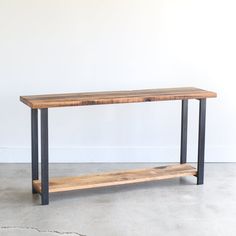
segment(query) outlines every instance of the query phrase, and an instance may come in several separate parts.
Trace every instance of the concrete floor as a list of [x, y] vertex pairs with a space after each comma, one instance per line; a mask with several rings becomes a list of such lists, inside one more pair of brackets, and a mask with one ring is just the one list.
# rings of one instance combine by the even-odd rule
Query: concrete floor
[[[55, 236], [59, 235], [72, 236], [80, 235], [93, 236], [155, 236], [159, 235], [176, 236], [223, 236], [236, 236], [236, 163], [234, 164], [206, 164], [205, 173], [205, 185], [197, 186], [195, 177], [190, 177], [139, 184], [80, 191], [50, 194], [50, 206], [41, 206], [39, 196], [31, 195], [30, 164], [0, 164], [0, 236]], [[117, 169], [126, 169], [147, 166], [153, 166], [159, 164], [51, 164], [49, 173], [53, 176], [60, 176], [75, 175], [92, 172]]]

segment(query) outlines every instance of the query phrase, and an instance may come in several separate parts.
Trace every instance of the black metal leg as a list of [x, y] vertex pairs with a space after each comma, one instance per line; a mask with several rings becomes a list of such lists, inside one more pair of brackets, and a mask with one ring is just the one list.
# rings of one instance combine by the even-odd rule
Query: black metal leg
[[49, 202], [49, 186], [48, 181], [49, 183], [48, 168], [48, 109], [46, 108], [42, 109], [41, 110], [41, 189], [42, 205], [47, 205]]
[[188, 100], [182, 100], [182, 105], [181, 122], [181, 145], [180, 162], [181, 164], [186, 163], [187, 157], [187, 136], [188, 118]]
[[198, 167], [197, 180], [197, 184], [199, 185], [204, 183], [204, 163], [205, 145], [205, 135], [206, 117], [206, 99], [200, 99], [199, 110], [199, 125], [198, 144]]
[[37, 193], [34, 188], [33, 185], [33, 180], [38, 180], [38, 143], [38, 110], [36, 109], [31, 109], [31, 159], [32, 177], [32, 192], [33, 194]]

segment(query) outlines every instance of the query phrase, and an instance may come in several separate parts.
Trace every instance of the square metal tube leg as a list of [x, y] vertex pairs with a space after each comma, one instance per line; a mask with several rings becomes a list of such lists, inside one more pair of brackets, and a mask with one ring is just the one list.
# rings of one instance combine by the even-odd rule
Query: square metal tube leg
[[199, 185], [204, 183], [204, 163], [205, 145], [205, 135], [206, 117], [206, 99], [200, 99], [199, 108], [199, 125], [198, 144], [198, 165], [197, 170], [198, 168], [197, 177], [197, 184]]
[[48, 110], [46, 107], [45, 109], [41, 109], [41, 195], [42, 205], [47, 205], [49, 202], [49, 186], [48, 163]]
[[181, 121], [181, 143], [180, 158], [180, 162], [181, 164], [186, 163], [187, 159], [187, 137], [188, 119], [188, 100], [182, 100], [182, 104]]
[[33, 194], [37, 193], [34, 188], [33, 185], [33, 180], [38, 180], [39, 176], [38, 171], [38, 110], [36, 109], [31, 109], [31, 160], [32, 178], [32, 192]]

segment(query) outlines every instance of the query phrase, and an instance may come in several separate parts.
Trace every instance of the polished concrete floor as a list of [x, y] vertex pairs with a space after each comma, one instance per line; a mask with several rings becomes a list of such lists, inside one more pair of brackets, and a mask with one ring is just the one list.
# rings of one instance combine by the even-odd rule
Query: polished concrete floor
[[[72, 236], [80, 235], [93, 236], [175, 236], [236, 236], [236, 164], [219, 164], [206, 164], [205, 173], [205, 185], [197, 186], [195, 177], [185, 177], [176, 179], [98, 189], [50, 194], [50, 205], [41, 207], [39, 196], [31, 194], [30, 164], [0, 164], [0, 236], [55, 236], [59, 235]], [[49, 173], [53, 176], [66, 176], [99, 171], [118, 169], [126, 169], [147, 166], [153, 166], [159, 164], [143, 164], [51, 164]]]

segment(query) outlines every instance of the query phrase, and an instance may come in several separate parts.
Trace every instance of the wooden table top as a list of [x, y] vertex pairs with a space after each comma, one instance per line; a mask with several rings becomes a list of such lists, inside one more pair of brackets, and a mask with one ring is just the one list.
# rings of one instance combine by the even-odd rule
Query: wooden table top
[[129, 103], [158, 101], [173, 100], [195, 99], [212, 98], [218, 95], [214, 92], [208, 91], [192, 87], [183, 87], [181, 88], [174, 88], [154, 89], [136, 90], [118, 91], [96, 92], [69, 93], [61, 94], [36, 95], [30, 96], [21, 96], [19, 101], [21, 101], [30, 107], [34, 109], [71, 106], [95, 105], [104, 104]]

